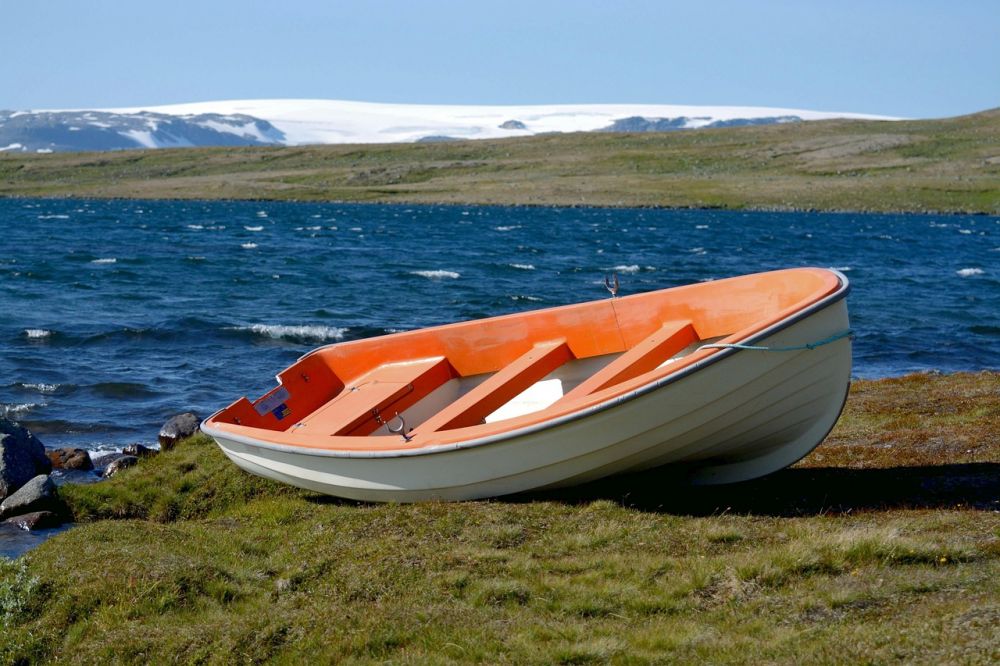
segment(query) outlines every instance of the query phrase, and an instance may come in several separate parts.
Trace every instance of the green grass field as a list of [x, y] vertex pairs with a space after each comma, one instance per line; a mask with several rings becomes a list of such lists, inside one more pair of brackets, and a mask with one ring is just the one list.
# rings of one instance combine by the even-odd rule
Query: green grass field
[[194, 438], [99, 485], [64, 487], [63, 494], [81, 524], [14, 562], [0, 563], [0, 662], [65, 661], [131, 663], [616, 663], [998, 663], [1000, 645], [1000, 373], [981, 373], [856, 382], [839, 425], [828, 440], [797, 466], [761, 480], [723, 488], [689, 488], [660, 473], [621, 477], [558, 493], [452, 504], [373, 505], [335, 500], [246, 475], [229, 463], [207, 437]]
[[1000, 214], [1000, 109], [957, 118], [911, 121], [825, 121], [664, 133], [630, 134], [587, 133], [547, 135], [521, 139], [415, 144], [153, 150], [39, 155], [0, 153], [0, 196], [34, 196], [119, 198], [248, 199], [534, 205], [656, 206], [875, 211], [933, 211]]

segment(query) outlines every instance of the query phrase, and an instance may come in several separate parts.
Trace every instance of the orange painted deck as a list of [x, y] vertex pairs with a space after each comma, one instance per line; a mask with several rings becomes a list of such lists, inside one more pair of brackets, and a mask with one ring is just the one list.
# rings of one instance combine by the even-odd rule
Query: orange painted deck
[[[666, 364], [676, 354], [708, 338], [738, 343], [836, 291], [841, 285], [834, 272], [805, 268], [764, 273], [628, 296], [454, 324], [332, 345], [314, 351], [278, 375], [281, 385], [255, 402], [242, 398], [209, 419], [210, 426], [224, 432], [287, 446], [352, 451], [369, 451], [427, 447], [492, 436], [559, 418], [637, 389], [720, 352], [713, 348], [697, 349]], [[611, 355], [618, 356], [544, 408], [510, 418], [486, 423], [488, 415], [569, 362]], [[408, 438], [374, 434], [385, 424], [456, 379], [479, 377], [483, 380], [420, 422], [408, 424]]]

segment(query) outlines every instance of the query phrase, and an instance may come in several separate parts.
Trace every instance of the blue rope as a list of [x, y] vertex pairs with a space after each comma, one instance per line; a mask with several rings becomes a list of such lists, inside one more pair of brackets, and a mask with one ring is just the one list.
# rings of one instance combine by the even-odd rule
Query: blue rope
[[787, 352], [807, 350], [811, 350], [854, 335], [851, 328], [841, 332], [816, 342], [793, 346], [781, 347], [773, 347], [749, 345], [730, 343], [715, 343], [703, 345], [699, 348], [730, 348], [744, 350], [748, 350], [778, 352]]

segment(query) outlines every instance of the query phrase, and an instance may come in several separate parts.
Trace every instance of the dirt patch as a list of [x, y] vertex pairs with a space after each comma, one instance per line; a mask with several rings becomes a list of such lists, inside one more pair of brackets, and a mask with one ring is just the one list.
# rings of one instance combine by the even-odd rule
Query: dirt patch
[[804, 162], [823, 162], [866, 154], [877, 153], [909, 144], [914, 140], [906, 134], [866, 134], [853, 136], [823, 136], [779, 145], [767, 152], [771, 159], [782, 157], [793, 156]]

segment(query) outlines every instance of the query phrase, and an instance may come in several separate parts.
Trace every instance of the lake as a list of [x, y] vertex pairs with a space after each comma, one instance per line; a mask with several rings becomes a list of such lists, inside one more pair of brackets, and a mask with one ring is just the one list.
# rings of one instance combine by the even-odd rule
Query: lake
[[1000, 368], [1000, 217], [570, 208], [535, 208], [228, 202], [36, 200], [0, 200], [4, 245], [0, 260], [0, 413], [28, 425], [47, 445], [114, 450], [130, 442], [151, 443], [165, 418], [190, 409], [204, 416], [247, 393], [252, 399], [271, 386], [274, 374], [315, 346], [406, 329], [607, 297], [604, 274], [618, 272], [622, 295], [764, 270], [807, 265], [838, 268], [853, 282], [849, 305], [856, 335], [854, 375], [868, 378], [931, 370], [950, 371]]

